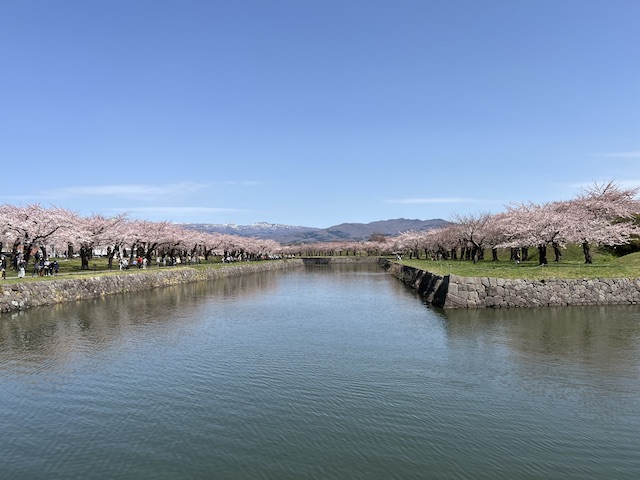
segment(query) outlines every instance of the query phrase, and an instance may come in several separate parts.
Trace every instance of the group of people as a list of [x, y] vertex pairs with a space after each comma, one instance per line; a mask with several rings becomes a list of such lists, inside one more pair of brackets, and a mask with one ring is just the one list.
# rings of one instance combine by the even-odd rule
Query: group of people
[[[47, 258], [45, 258], [40, 255], [36, 254], [32, 276], [45, 276], [54, 275], [59, 272], [59, 264], [57, 260], [51, 261]], [[13, 258], [13, 267], [18, 273], [18, 278], [24, 278], [26, 274], [27, 263], [21, 255], [19, 255]], [[8, 259], [6, 255], [2, 255], [0, 258], [0, 270], [2, 279], [6, 279], [6, 275]]]
[[[14, 256], [7, 254], [0, 254], [0, 266], [2, 279], [6, 279], [6, 273], [8, 265], [12, 265], [14, 270], [18, 272], [18, 278], [24, 278], [26, 274], [27, 263], [21, 253]], [[34, 264], [32, 276], [46, 276], [58, 274], [59, 270], [59, 265], [57, 260], [52, 261], [48, 258], [46, 258], [38, 251], [34, 256]], [[183, 259], [178, 256], [174, 258], [166, 255], [157, 257], [156, 262], [158, 267], [162, 266], [167, 267], [178, 266], [183, 263], [188, 264], [199, 263], [200, 259], [196, 256], [187, 256]], [[128, 270], [132, 268], [147, 269], [149, 265], [149, 261], [146, 257], [140, 256], [130, 258], [123, 256], [117, 258], [120, 270]], [[235, 259], [231, 257], [223, 258], [223, 262], [233, 262]]]
[[[118, 260], [120, 270], [126, 270], [133, 268], [147, 269], [150, 266], [147, 257], [138, 256], [130, 259], [126, 257], [119, 257]], [[179, 256], [174, 258], [166, 255], [156, 257], [156, 266], [159, 267], [176, 266], [180, 265], [183, 261]], [[198, 263], [197, 257], [186, 256], [185, 263]]]
[[46, 259], [41, 258], [36, 260], [33, 271], [32, 276], [47, 276], [57, 274], [59, 270], [59, 265], [57, 260], [51, 261], [48, 258]]
[[120, 257], [118, 262], [120, 270], [127, 270], [131, 267], [132, 268], [137, 268], [146, 269], [148, 262], [146, 257], [135, 257], [131, 259], [131, 265], [128, 258], [124, 257]]

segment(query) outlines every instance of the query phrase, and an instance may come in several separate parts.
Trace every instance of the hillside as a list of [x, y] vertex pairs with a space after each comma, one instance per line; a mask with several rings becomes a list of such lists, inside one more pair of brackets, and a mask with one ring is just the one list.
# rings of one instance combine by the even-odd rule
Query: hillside
[[394, 236], [404, 231], [411, 230], [428, 230], [442, 226], [449, 223], [441, 219], [422, 220], [401, 218], [374, 222], [365, 224], [361, 223], [345, 223], [329, 227], [324, 229], [311, 227], [283, 225], [261, 222], [250, 225], [222, 224], [184, 224], [183, 227], [199, 231], [223, 233], [265, 239], [272, 239], [284, 244], [338, 241], [359, 241], [369, 239], [372, 235], [379, 234], [387, 236]]

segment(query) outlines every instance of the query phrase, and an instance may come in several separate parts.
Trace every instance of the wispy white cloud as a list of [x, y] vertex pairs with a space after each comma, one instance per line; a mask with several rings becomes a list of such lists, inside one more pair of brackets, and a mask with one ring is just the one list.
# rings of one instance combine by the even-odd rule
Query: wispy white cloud
[[439, 204], [462, 203], [477, 203], [480, 201], [476, 199], [453, 197], [449, 197], [441, 198], [435, 197], [437, 198], [416, 198], [394, 199], [385, 200], [384, 203], [401, 204]]
[[163, 213], [161, 214], [169, 213], [186, 214], [191, 213], [195, 214], [210, 213], [224, 213], [248, 211], [243, 209], [216, 207], [134, 207], [127, 209], [120, 209], [132, 212], [145, 213]]
[[113, 197], [142, 200], [151, 200], [163, 198], [169, 196], [179, 196], [184, 195], [207, 188], [208, 185], [192, 182], [180, 182], [172, 184], [158, 185], [134, 184], [88, 186], [67, 187], [43, 191], [46, 196], [59, 198], [78, 197]]
[[209, 188], [215, 185], [225, 185], [245, 187], [264, 184], [263, 182], [252, 180], [223, 181], [206, 184], [194, 182], [179, 182], [161, 185], [147, 184], [121, 184], [76, 186], [42, 190], [33, 195], [24, 194], [18, 195], [5, 195], [0, 197], [9, 201], [28, 202], [35, 202], [46, 201], [53, 202], [62, 199], [89, 197], [112, 197], [136, 200], [157, 200], [169, 197], [176, 197], [186, 195]]
[[234, 213], [242, 213], [251, 212], [252, 210], [218, 207], [167, 207], [159, 206], [157, 207], [138, 207], [110, 209], [103, 209], [102, 212], [106, 214], [115, 214], [126, 213], [134, 217], [171, 219], [180, 218], [192, 218], [210, 215]]
[[610, 158], [640, 158], [640, 151], [627, 151], [625, 152], [615, 152], [600, 154], [599, 156]]

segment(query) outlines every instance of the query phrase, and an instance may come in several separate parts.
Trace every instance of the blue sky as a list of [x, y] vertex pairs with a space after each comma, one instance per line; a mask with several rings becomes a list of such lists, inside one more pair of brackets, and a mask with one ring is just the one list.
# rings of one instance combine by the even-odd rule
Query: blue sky
[[368, 222], [392, 218], [450, 219], [453, 214], [502, 211], [508, 202], [559, 200], [575, 196], [581, 186], [611, 179], [629, 186], [640, 185], [640, 2], [636, 0], [592, 0], [380, 1], [376, 0], [164, 1], [7, 0], [0, 3], [0, 161], [4, 174], [0, 203], [56, 205], [87, 214], [128, 212], [131, 218], [190, 222], [251, 224], [258, 221], [320, 227], [346, 222]]

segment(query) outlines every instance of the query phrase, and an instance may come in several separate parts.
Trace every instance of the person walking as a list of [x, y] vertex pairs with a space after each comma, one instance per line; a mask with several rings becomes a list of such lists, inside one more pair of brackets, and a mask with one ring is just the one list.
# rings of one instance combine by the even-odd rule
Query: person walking
[[26, 264], [23, 259], [22, 261], [19, 262], [18, 273], [18, 278], [24, 278], [25, 276], [25, 270]]

